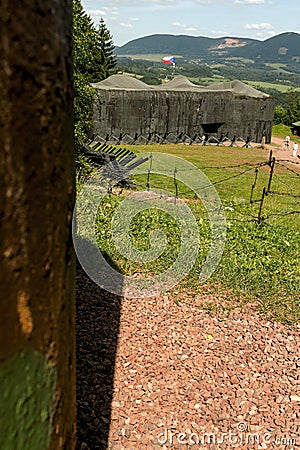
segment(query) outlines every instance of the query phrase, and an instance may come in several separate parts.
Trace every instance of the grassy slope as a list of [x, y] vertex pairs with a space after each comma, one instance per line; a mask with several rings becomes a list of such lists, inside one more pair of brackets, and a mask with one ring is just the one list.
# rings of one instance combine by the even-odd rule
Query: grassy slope
[[[177, 297], [193, 299], [195, 295], [201, 298], [203, 293], [203, 308], [220, 312], [248, 302], [254, 302], [258, 308], [272, 318], [293, 324], [299, 320], [299, 283], [300, 279], [299, 262], [300, 251], [299, 240], [299, 214], [290, 214], [299, 209], [299, 199], [293, 196], [299, 195], [299, 176], [283, 167], [276, 166], [272, 184], [272, 190], [286, 195], [270, 195], [266, 197], [263, 207], [263, 216], [269, 218], [258, 226], [256, 219], [258, 214], [259, 202], [249, 205], [250, 194], [255, 175], [254, 169], [239, 176], [248, 166], [237, 168], [224, 168], [233, 165], [251, 163], [258, 163], [268, 160], [268, 151], [260, 149], [248, 149], [206, 146], [170, 145], [161, 145], [141, 146], [135, 145], [133, 152], [158, 152], [169, 153], [187, 159], [204, 172], [213, 182], [217, 182], [216, 188], [221, 199], [227, 215], [227, 237], [225, 250], [221, 261], [212, 277], [203, 285], [198, 282], [199, 274], [210, 244], [210, 229], [202, 204], [191, 196], [183, 195], [197, 217], [201, 232], [201, 246], [198, 259], [190, 274], [175, 290]], [[98, 234], [100, 247], [106, 251], [124, 273], [159, 273], [164, 270], [177, 258], [179, 237], [175, 222], [160, 214], [146, 213], [131, 226], [132, 240], [142, 250], [147, 250], [149, 245], [148, 238], [150, 230], [158, 227], [168, 235], [169, 243], [166, 251], [156, 262], [147, 264], [133, 263], [118, 254], [110, 237], [108, 223], [114, 209], [107, 205], [117, 205], [123, 197], [108, 196], [100, 210]], [[257, 182], [254, 192], [254, 200], [260, 200], [263, 186], [267, 185], [270, 170], [268, 166], [259, 169]], [[170, 178], [151, 175], [150, 186], [164, 188], [174, 192], [174, 183], [171, 169]], [[137, 179], [140, 189], [146, 188], [146, 176], [141, 176]], [[214, 293], [214, 301], [207, 303], [206, 293]], [[185, 192], [185, 187], [179, 184], [179, 192]]]

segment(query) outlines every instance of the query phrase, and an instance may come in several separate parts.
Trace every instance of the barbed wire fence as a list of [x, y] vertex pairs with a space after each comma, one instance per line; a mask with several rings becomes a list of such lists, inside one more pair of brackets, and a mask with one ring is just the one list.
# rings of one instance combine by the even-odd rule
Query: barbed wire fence
[[[298, 164], [297, 162], [286, 160], [276, 160], [271, 151], [268, 160], [260, 163], [245, 163], [233, 165], [207, 166], [201, 168], [201, 170], [206, 169], [241, 169], [241, 171], [222, 178], [216, 181], [211, 182], [212, 185], [216, 186], [243, 176], [252, 172], [254, 173], [254, 179], [252, 184], [249, 188], [249, 200], [241, 201], [237, 204], [229, 200], [222, 200], [225, 210], [231, 211], [237, 213], [238, 217], [230, 217], [231, 221], [252, 222], [257, 222], [259, 225], [273, 217], [280, 216], [282, 217], [300, 214], [300, 195], [294, 192], [295, 186], [292, 186], [280, 180], [280, 174], [276, 172], [276, 168], [283, 168], [293, 175], [298, 182], [300, 173], [289, 167], [290, 163]], [[173, 179], [174, 190], [173, 194], [174, 204], [179, 197], [185, 198], [190, 194], [196, 193], [206, 189], [210, 185], [202, 186], [197, 190], [180, 190], [178, 174], [181, 170], [176, 167], [161, 171]], [[268, 208], [265, 208], [268, 197], [286, 197], [292, 201], [291, 207], [295, 207], [299, 205], [299, 209], [287, 210], [283, 210], [272, 213], [268, 212]], [[146, 184], [134, 181], [137, 188], [149, 190], [156, 187], [152, 182], [151, 173], [151, 163], [148, 171]], [[259, 172], [263, 168], [269, 168], [269, 173], [264, 175], [265, 183], [257, 198], [254, 198], [254, 194], [258, 192], [257, 184], [258, 180]], [[289, 192], [282, 192], [272, 189], [275, 177], [278, 184], [283, 183], [285, 187], [289, 189]], [[250, 205], [258, 205], [257, 210], [249, 210]], [[193, 169], [182, 169], [192, 171], [198, 168]]]
[[[230, 217], [231, 221], [252, 222], [257, 222], [259, 225], [275, 216], [282, 217], [300, 214], [300, 195], [294, 192], [295, 187], [281, 181], [276, 171], [278, 167], [285, 169], [295, 176], [295, 180], [299, 179], [300, 173], [289, 167], [291, 160], [276, 160], [271, 151], [268, 160], [260, 163], [246, 163], [233, 165], [207, 166], [199, 168], [201, 169], [242, 169], [239, 173], [235, 173], [210, 183], [215, 186], [219, 185], [243, 176], [248, 173], [254, 172], [254, 178], [253, 183], [250, 188], [249, 200], [240, 201], [238, 204], [230, 200], [223, 200], [224, 209], [237, 213], [238, 217]], [[276, 212], [270, 212], [265, 208], [268, 197], [286, 197], [292, 201], [291, 207], [299, 208], [290, 210], [283, 210]], [[174, 204], [179, 197], [184, 198], [190, 194], [195, 193], [195, 190], [181, 190], [180, 191], [177, 176], [181, 169], [176, 168], [165, 171], [166, 174], [173, 175], [174, 193]], [[261, 193], [254, 199], [254, 195], [258, 190], [257, 184], [259, 172], [263, 168], [269, 168], [269, 172], [267, 177], [265, 177], [265, 185], [259, 192]], [[291, 192], [282, 192], [272, 189], [275, 177], [278, 184], [283, 183]], [[151, 190], [151, 170], [148, 170], [146, 190]], [[257, 211], [249, 210], [249, 205], [258, 205]], [[209, 186], [202, 186], [198, 191], [204, 190]], [[143, 183], [138, 183], [138, 187], [143, 188]], [[189, 169], [193, 171], [199, 169]]]
[[[209, 165], [201, 167], [200, 170], [238, 170], [238, 173], [231, 173], [198, 189], [181, 189], [179, 173], [183, 171], [197, 171], [199, 168], [183, 169], [173, 167], [160, 171], [173, 179], [173, 200], [175, 204], [180, 197], [184, 199], [190, 196], [205, 193], [206, 188], [210, 185], [218, 186], [227, 183], [251, 173], [255, 174], [253, 181], [249, 188], [249, 197], [236, 203], [232, 200], [222, 200], [224, 208], [229, 214], [229, 220], [234, 221], [263, 223], [274, 217], [282, 217], [300, 214], [300, 196], [295, 191], [295, 186], [283, 181], [281, 175], [282, 171], [287, 171], [293, 179], [299, 181], [300, 171], [297, 171], [300, 162], [283, 159], [276, 160], [271, 150], [267, 161], [256, 163], [247, 162], [238, 164], [224, 165]], [[112, 161], [115, 166], [115, 172], [123, 174], [125, 169], [130, 180], [130, 169], [135, 167], [150, 159], [149, 166], [146, 177], [142, 182], [135, 179], [133, 183], [124, 187], [150, 191], [158, 187], [155, 184], [152, 169], [152, 156], [145, 158], [137, 158], [133, 152], [125, 148], [117, 148], [110, 144], [101, 142], [98, 136], [93, 138], [87, 146], [90, 151], [88, 156], [106, 153], [106, 159], [102, 162]], [[292, 210], [281, 210], [274, 212], [269, 212], [267, 205], [267, 198], [288, 198]], [[230, 140], [230, 145], [236, 145], [235, 142], [240, 141], [245, 147], [252, 144], [239, 138]], [[258, 181], [261, 169], [264, 169], [264, 186], [259, 188]], [[274, 180], [286, 188], [281, 191], [273, 188]], [[203, 220], [208, 220], [205, 216], [205, 210], [202, 214], [197, 211], [196, 215]], [[123, 190], [124, 184], [119, 191], [120, 195]], [[108, 193], [113, 192], [109, 186]], [[113, 176], [109, 172], [106, 177]], [[219, 145], [215, 140], [213, 145]]]

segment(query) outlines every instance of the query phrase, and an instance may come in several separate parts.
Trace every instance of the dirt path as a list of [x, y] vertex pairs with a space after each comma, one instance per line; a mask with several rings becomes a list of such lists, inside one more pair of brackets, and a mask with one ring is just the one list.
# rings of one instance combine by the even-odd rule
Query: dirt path
[[[293, 155], [293, 144], [294, 142], [291, 138], [289, 150], [285, 148], [285, 143], [283, 139], [275, 137], [272, 137], [271, 143], [270, 144], [266, 144], [265, 147], [266, 148], [270, 150], [272, 149], [273, 155], [276, 159], [280, 159], [300, 162], [299, 158], [294, 156]], [[298, 154], [300, 155], [300, 150], [299, 148]]]

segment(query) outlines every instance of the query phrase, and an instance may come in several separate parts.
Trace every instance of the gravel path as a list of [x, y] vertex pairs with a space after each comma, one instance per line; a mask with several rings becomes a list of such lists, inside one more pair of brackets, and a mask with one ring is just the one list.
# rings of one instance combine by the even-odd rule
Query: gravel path
[[197, 307], [198, 297], [177, 305], [171, 295], [145, 299], [130, 299], [113, 296], [102, 291], [78, 268], [77, 286], [77, 358], [78, 449], [112, 449], [116, 450], [169, 449], [294, 449], [300, 448], [300, 362], [299, 339], [300, 325], [293, 328], [268, 321], [253, 309], [235, 310], [226, 316], [212, 317]]

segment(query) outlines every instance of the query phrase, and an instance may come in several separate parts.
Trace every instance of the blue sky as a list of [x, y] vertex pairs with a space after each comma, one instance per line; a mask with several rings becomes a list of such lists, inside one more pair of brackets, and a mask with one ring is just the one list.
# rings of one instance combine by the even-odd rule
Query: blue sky
[[85, 10], [97, 24], [102, 16], [113, 37], [114, 44], [119, 46], [139, 37], [155, 34], [166, 34], [217, 37], [246, 37], [264, 40], [274, 35], [291, 31], [300, 33], [300, 0], [294, 0], [112, 0], [108, 1], [98, 0], [82, 0], [82, 4]]

